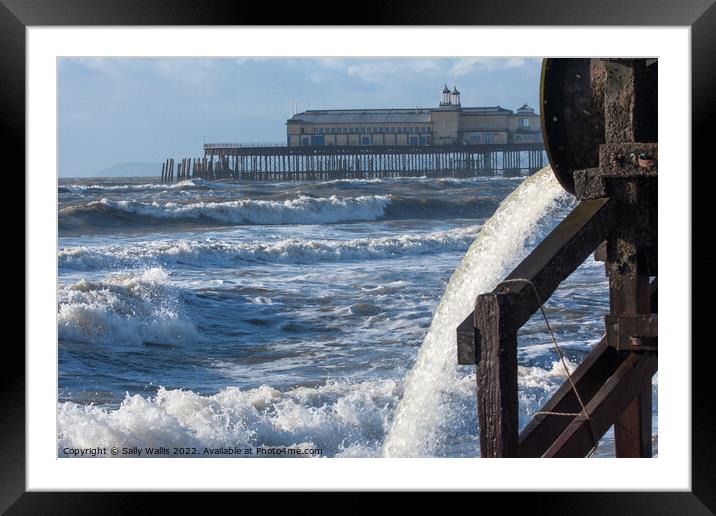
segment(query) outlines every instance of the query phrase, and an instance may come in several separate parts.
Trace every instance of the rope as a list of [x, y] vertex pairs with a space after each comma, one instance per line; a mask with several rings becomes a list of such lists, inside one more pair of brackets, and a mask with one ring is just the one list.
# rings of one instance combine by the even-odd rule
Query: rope
[[547, 328], [552, 340], [555, 349], [559, 357], [567, 376], [569, 382], [582, 411], [577, 413], [542, 411], [538, 411], [533, 415], [550, 415], [559, 416], [576, 417], [583, 415], [587, 422], [593, 442], [593, 446], [587, 455], [587, 458], [592, 457], [598, 446], [598, 442], [592, 420], [589, 415], [574, 382], [570, 371], [567, 365], [565, 357], [557, 341], [544, 309], [543, 303], [539, 295], [537, 288], [531, 280], [522, 278], [504, 280], [502, 283], [517, 282], [527, 283], [532, 289], [534, 293]]

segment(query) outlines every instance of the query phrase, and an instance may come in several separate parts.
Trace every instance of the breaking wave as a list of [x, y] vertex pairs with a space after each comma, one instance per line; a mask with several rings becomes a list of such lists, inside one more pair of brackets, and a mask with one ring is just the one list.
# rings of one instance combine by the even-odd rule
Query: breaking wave
[[149, 190], [170, 190], [199, 188], [210, 189], [232, 187], [228, 184], [208, 181], [200, 178], [193, 178], [169, 184], [167, 183], [107, 184], [93, 184], [89, 185], [77, 184], [67, 184], [58, 186], [58, 193], [73, 193], [77, 194], [92, 193], [107, 193], [120, 192], [124, 193], [141, 192]]
[[[154, 396], [126, 395], [119, 407], [113, 408], [65, 402], [58, 406], [58, 456], [67, 456], [65, 448], [126, 447], [195, 447], [201, 455], [204, 449], [259, 447], [280, 447], [321, 450], [321, 456], [336, 457], [379, 457], [383, 440], [390, 427], [396, 408], [403, 394], [403, 380], [382, 379], [357, 383], [330, 381], [316, 387], [298, 387], [282, 391], [267, 385], [245, 390], [230, 386], [212, 395], [202, 395], [189, 390], [159, 388]], [[545, 396], [551, 393], [565, 380], [561, 363], [555, 361], [550, 369], [520, 367], [518, 381], [520, 385], [520, 414], [524, 417], [544, 402]], [[473, 456], [478, 443], [475, 433], [476, 417], [466, 417], [457, 421], [456, 431], [468, 437], [450, 456]], [[456, 382], [454, 394], [465, 403], [474, 403], [474, 373], [462, 377]]]
[[284, 225], [297, 224], [314, 225], [389, 219], [474, 218], [489, 216], [497, 206], [497, 201], [491, 198], [451, 199], [429, 199], [388, 195], [380, 195], [313, 197], [301, 195], [295, 198], [281, 201], [267, 200], [236, 200], [220, 202], [199, 202], [182, 204], [173, 202], [149, 202], [103, 199], [85, 204], [69, 206], [59, 210], [59, 226], [61, 231], [91, 227], [104, 228], [137, 227], [175, 222], [229, 225]]
[[202, 202], [182, 204], [172, 202], [162, 203], [103, 199], [83, 205], [67, 207], [59, 211], [60, 227], [78, 223], [112, 226], [127, 224], [139, 225], [143, 223], [172, 220], [187, 221], [200, 221], [234, 225], [256, 224], [261, 225], [296, 224], [322, 224], [361, 220], [375, 220], [381, 217], [390, 201], [388, 196], [333, 197], [317, 198], [302, 196], [290, 200], [280, 201], [256, 200], [239, 200], [220, 202]]
[[79, 342], [113, 344], [169, 343], [174, 344], [196, 339], [198, 335], [194, 326], [185, 316], [178, 288], [172, 285], [166, 272], [157, 267], [138, 273], [113, 274], [101, 281], [82, 280], [73, 284], [60, 286], [58, 294], [58, 335], [60, 340], [70, 340]]
[[329, 261], [380, 259], [466, 250], [478, 232], [479, 226], [461, 228], [419, 235], [404, 235], [346, 240], [315, 240], [292, 238], [272, 242], [260, 241], [248, 242], [220, 239], [192, 240], [162, 240], [143, 242], [131, 246], [117, 245], [90, 247], [71, 247], [58, 250], [58, 263], [61, 268], [76, 270], [93, 270], [136, 267], [184, 265], [207, 266], [230, 266], [240, 262], [258, 261], [288, 263], [308, 263]]

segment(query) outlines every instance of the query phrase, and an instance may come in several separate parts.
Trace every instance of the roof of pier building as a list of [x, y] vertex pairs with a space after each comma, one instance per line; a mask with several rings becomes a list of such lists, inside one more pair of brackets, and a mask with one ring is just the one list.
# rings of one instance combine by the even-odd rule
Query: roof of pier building
[[536, 114], [534, 109], [529, 106], [529, 105], [525, 103], [522, 107], [520, 107], [517, 111], [518, 114]]
[[296, 114], [288, 122], [321, 123], [427, 123], [431, 122], [430, 109], [377, 109], [335, 110], [311, 110]]
[[[428, 123], [432, 122], [431, 113], [444, 110], [439, 108], [409, 108], [405, 109], [348, 109], [326, 110], [310, 110], [293, 115], [287, 122], [298, 122], [314, 124], [373, 123]], [[466, 115], [500, 115], [513, 114], [512, 110], [497, 106], [491, 107], [464, 107], [459, 110]]]

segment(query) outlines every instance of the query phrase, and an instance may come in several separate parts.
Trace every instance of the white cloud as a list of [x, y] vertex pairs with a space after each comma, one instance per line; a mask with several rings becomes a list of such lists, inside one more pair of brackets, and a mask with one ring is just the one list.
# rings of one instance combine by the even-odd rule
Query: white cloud
[[518, 57], [508, 58], [481, 58], [474, 57], [472, 58], [463, 58], [457, 60], [450, 70], [450, 74], [453, 78], [465, 75], [476, 69], [481, 68], [490, 71], [511, 69], [521, 67], [525, 65], [530, 61], [535, 59]]
[[431, 70], [435, 70], [439, 68], [438, 63], [432, 59], [364, 59], [358, 60], [352, 59], [330, 58], [322, 58], [317, 61], [322, 67], [334, 70], [341, 70], [351, 77], [356, 78], [364, 82], [373, 83], [380, 83], [385, 82], [388, 77], [404, 76], [407, 73], [419, 73]]
[[386, 77], [403, 76], [407, 73], [420, 73], [425, 71], [439, 69], [435, 61], [419, 59], [421, 60], [391, 61], [382, 61], [368, 62], [347, 66], [347, 74], [357, 77], [366, 82], [384, 82]]

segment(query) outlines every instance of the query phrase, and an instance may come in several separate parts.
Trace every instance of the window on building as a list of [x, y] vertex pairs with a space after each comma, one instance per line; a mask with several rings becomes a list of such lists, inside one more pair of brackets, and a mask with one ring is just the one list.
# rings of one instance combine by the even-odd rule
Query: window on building
[[392, 133], [396, 133], [396, 127], [390, 127], [390, 132]]
[[431, 127], [427, 127], [427, 132], [430, 133], [431, 133]]
[[519, 123], [521, 128], [528, 128], [530, 127], [530, 123], [529, 118], [520, 118], [520, 122]]
[[359, 133], [360, 132], [360, 128], [359, 127], [355, 127], [354, 130], [355, 133]]

